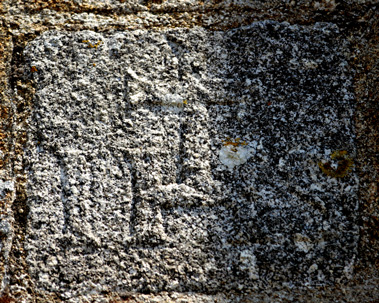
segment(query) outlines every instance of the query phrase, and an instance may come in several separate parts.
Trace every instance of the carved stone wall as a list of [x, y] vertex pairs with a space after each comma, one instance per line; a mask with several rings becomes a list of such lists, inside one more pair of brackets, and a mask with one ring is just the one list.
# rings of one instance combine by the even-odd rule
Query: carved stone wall
[[378, 41], [369, 29], [377, 27], [376, 3], [292, 2], [277, 6], [277, 2], [223, 1], [168, 1], [92, 1], [2, 2], [2, 105], [1, 154], [1, 267], [3, 298], [20, 302], [241, 302], [303, 300], [313, 302], [342, 300], [361, 302], [378, 299], [376, 264], [378, 254], [377, 219], [377, 88], [373, 84], [377, 78]]

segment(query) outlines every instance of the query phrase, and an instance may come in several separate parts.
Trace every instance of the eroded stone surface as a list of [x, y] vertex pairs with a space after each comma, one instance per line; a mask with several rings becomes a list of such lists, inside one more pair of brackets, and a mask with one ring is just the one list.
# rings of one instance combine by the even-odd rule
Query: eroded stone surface
[[[29, 44], [25, 52], [36, 84], [36, 91], [27, 156], [29, 164], [29, 219], [27, 248], [30, 270], [38, 289], [61, 293], [65, 297], [104, 291], [209, 291], [262, 289], [268, 286], [317, 285], [333, 283], [350, 275], [356, 254], [358, 231], [356, 220], [358, 182], [354, 172], [342, 179], [331, 178], [319, 171], [318, 162], [327, 161], [334, 150], [346, 150], [352, 158], [355, 152], [352, 118], [354, 110], [350, 71], [344, 56], [347, 45], [338, 39], [338, 28], [329, 24], [317, 24], [311, 27], [291, 26], [285, 23], [259, 22], [246, 27], [224, 32], [208, 32], [201, 28], [154, 31], [141, 30], [103, 34], [92, 32], [47, 32]], [[237, 153], [244, 148], [249, 149], [249, 158], [234, 165], [224, 165], [219, 151], [229, 145]]]

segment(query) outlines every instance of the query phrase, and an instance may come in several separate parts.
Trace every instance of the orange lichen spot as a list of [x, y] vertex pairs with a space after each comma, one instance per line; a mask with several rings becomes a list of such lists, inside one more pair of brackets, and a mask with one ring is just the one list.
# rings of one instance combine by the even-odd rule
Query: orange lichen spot
[[325, 163], [321, 162], [317, 163], [322, 172], [327, 175], [334, 178], [342, 178], [346, 176], [351, 170], [354, 164], [354, 163], [353, 159], [348, 156], [348, 152], [344, 150], [340, 150], [342, 151], [334, 151], [330, 157], [333, 161], [337, 161], [337, 167], [335, 168], [332, 167], [332, 163], [329, 161]]
[[240, 141], [242, 140], [239, 138], [233, 139], [229, 137], [227, 137], [226, 140], [224, 140], [222, 141], [224, 146], [232, 146], [231, 150], [235, 152], [237, 152], [237, 147], [240, 146], [244, 146], [248, 144], [244, 141]]
[[100, 40], [99, 40], [94, 44], [93, 44], [88, 40], [82, 40], [82, 42], [87, 44], [88, 48], [96, 48], [100, 46], [103, 42]]
[[272, 103], [273, 102], [268, 102], [267, 104], [269, 107]]
[[33, 73], [38, 71], [39, 70], [35, 67], [37, 66], [31, 66], [30, 72], [31, 71]]
[[93, 66], [96, 66], [96, 63], [93, 63]]

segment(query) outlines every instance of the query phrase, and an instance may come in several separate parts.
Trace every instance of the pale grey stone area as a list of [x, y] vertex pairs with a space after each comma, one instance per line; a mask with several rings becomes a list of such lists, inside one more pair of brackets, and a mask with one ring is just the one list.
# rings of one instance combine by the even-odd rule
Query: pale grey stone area
[[209, 32], [201, 28], [154, 31], [140, 30], [102, 34], [93, 32], [46, 32], [27, 46], [25, 53], [29, 65], [37, 69], [32, 75], [36, 86], [26, 158], [29, 173], [28, 200], [30, 209], [26, 246], [31, 275], [39, 289], [60, 293], [65, 298], [108, 291], [131, 291], [144, 292], [177, 291], [209, 292], [235, 290], [257, 290], [273, 287], [311, 286], [331, 284], [350, 277], [357, 251], [358, 231], [358, 181], [354, 171], [344, 178], [337, 179], [324, 175], [317, 166], [320, 161], [327, 161], [334, 150], [346, 150], [352, 158], [355, 152], [353, 123], [354, 97], [351, 91], [352, 75], [344, 55], [349, 46], [339, 39], [338, 28], [330, 24], [319, 24], [309, 27], [266, 21], [224, 32]]
[[14, 196], [15, 188], [13, 180], [4, 180], [0, 179], [0, 201], [1, 205], [0, 220], [0, 276], [2, 279], [0, 285], [0, 287], [2, 290], [8, 281], [8, 277], [5, 275], [8, 267], [9, 255], [11, 250], [12, 244], [12, 240], [14, 235], [14, 231], [13, 227], [14, 219], [9, 214], [13, 214], [11, 208], [11, 202]]

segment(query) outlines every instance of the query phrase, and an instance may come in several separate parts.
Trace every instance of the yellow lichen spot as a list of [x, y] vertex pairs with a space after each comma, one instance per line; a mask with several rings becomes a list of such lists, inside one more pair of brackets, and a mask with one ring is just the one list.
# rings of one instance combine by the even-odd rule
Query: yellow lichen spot
[[93, 45], [90, 41], [89, 43], [89, 40], [82, 40], [82, 42], [87, 44], [88, 48], [96, 48], [102, 44], [103, 42], [100, 40], [99, 40], [94, 44]]
[[337, 161], [337, 168], [333, 168], [331, 162], [329, 161], [325, 163], [321, 162], [317, 163], [322, 172], [327, 175], [334, 178], [342, 178], [346, 176], [351, 170], [354, 164], [354, 163], [353, 159], [348, 156], [348, 152], [344, 150], [340, 150], [342, 151], [334, 151], [331, 156], [330, 158], [335, 161]]
[[188, 101], [187, 100], [183, 100], [183, 104], [186, 105], [188, 104]]
[[227, 137], [226, 140], [224, 140], [222, 141], [224, 146], [232, 146], [231, 150], [235, 152], [237, 152], [237, 147], [240, 146], [244, 146], [248, 144], [244, 141], [241, 141], [241, 138], [232, 139], [229, 137]]
[[341, 150], [343, 151], [334, 151], [331, 156], [331, 159], [336, 160], [334, 159], [338, 160], [339, 158], [343, 158], [347, 156], [347, 154], [348, 154], [346, 150]]
[[96, 48], [102, 44], [103, 43], [100, 39], [99, 42], [98, 40], [96, 44], [94, 44], [95, 49]]

